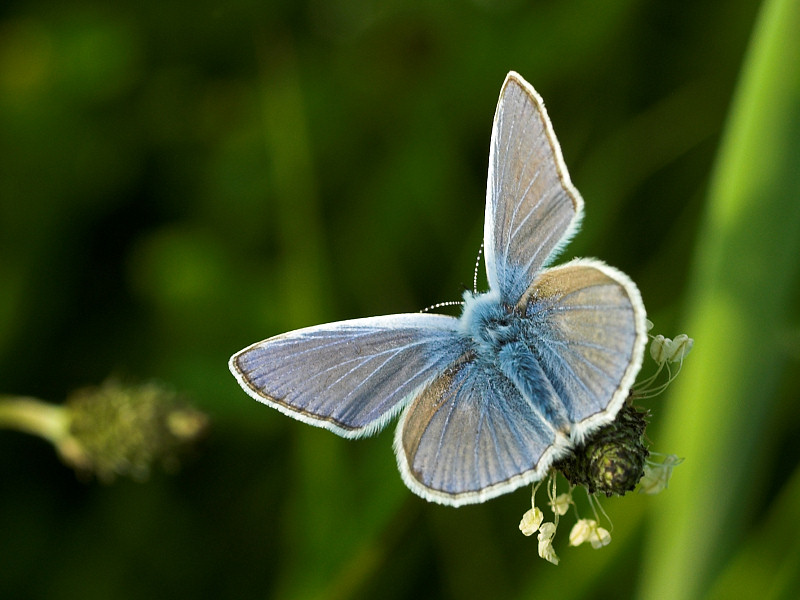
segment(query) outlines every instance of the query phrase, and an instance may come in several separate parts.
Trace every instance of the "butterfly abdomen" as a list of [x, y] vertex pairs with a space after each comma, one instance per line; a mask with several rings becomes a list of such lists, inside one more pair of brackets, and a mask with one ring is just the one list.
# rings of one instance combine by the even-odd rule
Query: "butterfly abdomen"
[[540, 364], [539, 360], [532, 352], [524, 341], [513, 341], [503, 345], [498, 352], [496, 363], [499, 370], [515, 385], [522, 395], [530, 404], [533, 411], [555, 430], [569, 434], [570, 420], [565, 410], [564, 405]]

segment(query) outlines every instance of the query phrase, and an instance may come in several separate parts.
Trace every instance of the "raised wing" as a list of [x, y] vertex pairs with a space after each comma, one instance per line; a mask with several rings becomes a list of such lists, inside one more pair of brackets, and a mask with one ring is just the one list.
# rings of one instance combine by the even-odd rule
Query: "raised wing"
[[230, 370], [247, 393], [254, 398], [294, 418], [350, 438], [374, 433], [402, 409], [419, 389], [439, 375], [466, 351], [465, 340], [456, 331], [457, 319], [443, 315], [425, 314], [402, 314], [345, 321], [297, 330], [256, 343], [232, 356], [229, 362]]
[[640, 368], [647, 337], [645, 311], [638, 289], [625, 274], [597, 260], [577, 259], [566, 264], [543, 271], [522, 299], [520, 306], [533, 325], [539, 364], [559, 398], [572, 425], [570, 435], [576, 442], [595, 429], [613, 420], [626, 398]]
[[457, 365], [438, 378], [418, 396], [402, 416], [395, 438], [395, 450], [402, 477], [411, 490], [428, 500], [454, 506], [482, 502], [544, 477], [554, 460], [565, 453], [569, 447], [569, 439], [544, 420], [514, 385], [489, 363], [472, 360]]
[[510, 72], [503, 84], [494, 119], [491, 138], [484, 235], [487, 276], [491, 288], [499, 291], [504, 302], [515, 305], [538, 273], [569, 240], [578, 228], [583, 208], [583, 200], [572, 184], [550, 121], [541, 98], [533, 88], [517, 73]]

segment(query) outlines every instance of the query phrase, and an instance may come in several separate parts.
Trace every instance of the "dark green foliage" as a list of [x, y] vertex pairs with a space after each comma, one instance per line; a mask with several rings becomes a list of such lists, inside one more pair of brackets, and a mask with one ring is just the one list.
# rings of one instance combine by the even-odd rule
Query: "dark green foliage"
[[[759, 145], [743, 144], [741, 150], [782, 172], [735, 163], [736, 190], [753, 190], [752, 213], [735, 206], [706, 218], [709, 182], [761, 1], [712, 0], [411, 3], [343, 0], [194, 2], [20, 0], [0, 9], [0, 392], [60, 402], [77, 389], [107, 380], [162, 381], [208, 414], [212, 424], [202, 452], [173, 476], [155, 468], [145, 484], [120, 477], [111, 485], [80, 482], [45, 443], [30, 436], [0, 430], [0, 597], [41, 599], [228, 598], [630, 598], [653, 582], [696, 585], [700, 597], [719, 576], [727, 589], [794, 599], [798, 588], [796, 493], [798, 450], [798, 380], [797, 186], [772, 173], [795, 171], [800, 150], [796, 100], [750, 108], [743, 120], [785, 114]], [[481, 239], [491, 120], [503, 77], [514, 68], [535, 86], [547, 104], [573, 180], [587, 202], [583, 227], [563, 255], [599, 257], [632, 276], [659, 334], [694, 336], [697, 345], [675, 385], [664, 395], [641, 403], [653, 414], [646, 430], [651, 451], [683, 456], [669, 489], [654, 497], [631, 493], [602, 503], [614, 523], [612, 544], [603, 549], [555, 547], [562, 561], [557, 568], [537, 558], [536, 540], [522, 536], [516, 526], [531, 500], [525, 489], [480, 506], [453, 509], [427, 504], [404, 488], [390, 451], [394, 426], [372, 440], [346, 441], [292, 420], [247, 398], [226, 369], [228, 356], [250, 343], [297, 327], [346, 318], [418, 310], [471, 289], [474, 261]], [[742, 244], [702, 257], [703, 269], [737, 276], [708, 314], [728, 318], [728, 300], [749, 302], [728, 328], [707, 317], [702, 335], [685, 324], [698, 292], [718, 284], [712, 277], [686, 283], [699, 268], [698, 243], [727, 239], [720, 230], [735, 216], [741, 219]], [[799, 78], [795, 52], [775, 55], [771, 69], [791, 91]], [[682, 561], [665, 562], [675, 547], [686, 553]], [[678, 404], [673, 388], [689, 384]]]

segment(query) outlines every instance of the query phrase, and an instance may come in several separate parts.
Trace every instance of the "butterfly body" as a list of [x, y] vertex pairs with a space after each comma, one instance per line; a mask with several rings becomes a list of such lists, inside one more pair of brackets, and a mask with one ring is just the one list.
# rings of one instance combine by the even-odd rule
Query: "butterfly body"
[[261, 341], [233, 355], [228, 366], [248, 395], [290, 416], [349, 438], [372, 434], [401, 413], [394, 444], [401, 476], [412, 491], [429, 500], [455, 506], [483, 501], [544, 477], [551, 466], [588, 434], [613, 420], [626, 398], [641, 363], [646, 334], [644, 309], [638, 290], [627, 276], [595, 259], [576, 259], [556, 267], [547, 266], [579, 227], [584, 202], [570, 180], [541, 97], [518, 75], [510, 72], [502, 88], [492, 130], [487, 191], [484, 242], [489, 290], [484, 293], [465, 292], [461, 317], [421, 313], [362, 318], [301, 329]]
[[552, 336], [546, 317], [545, 303], [538, 301], [512, 306], [502, 302], [497, 293], [489, 292], [480, 295], [465, 294], [461, 326], [469, 337], [475, 356], [474, 360], [485, 369], [493, 369], [508, 379], [526, 402], [530, 404], [532, 410], [541, 414], [544, 422], [552, 426], [553, 430], [568, 434], [570, 422], [559, 401], [550, 402], [556, 395], [541, 363], [542, 358], [536, 349]]

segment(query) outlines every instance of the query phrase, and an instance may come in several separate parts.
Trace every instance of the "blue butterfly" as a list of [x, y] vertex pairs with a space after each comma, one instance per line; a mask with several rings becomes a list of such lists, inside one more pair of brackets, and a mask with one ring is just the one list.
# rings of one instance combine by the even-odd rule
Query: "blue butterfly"
[[428, 313], [404, 314], [355, 319], [296, 330], [251, 345], [230, 358], [229, 368], [248, 395], [292, 417], [348, 438], [372, 435], [400, 413], [394, 444], [399, 470], [409, 489], [427, 500], [454, 506], [479, 503], [545, 477], [550, 467], [592, 432], [615, 419], [640, 368], [646, 339], [645, 311], [637, 286], [623, 273], [595, 259], [577, 259], [553, 268], [544, 268], [578, 230], [584, 200], [572, 184], [540, 95], [519, 75], [511, 71], [502, 87], [491, 134], [484, 239], [489, 292], [465, 294], [460, 318]]

